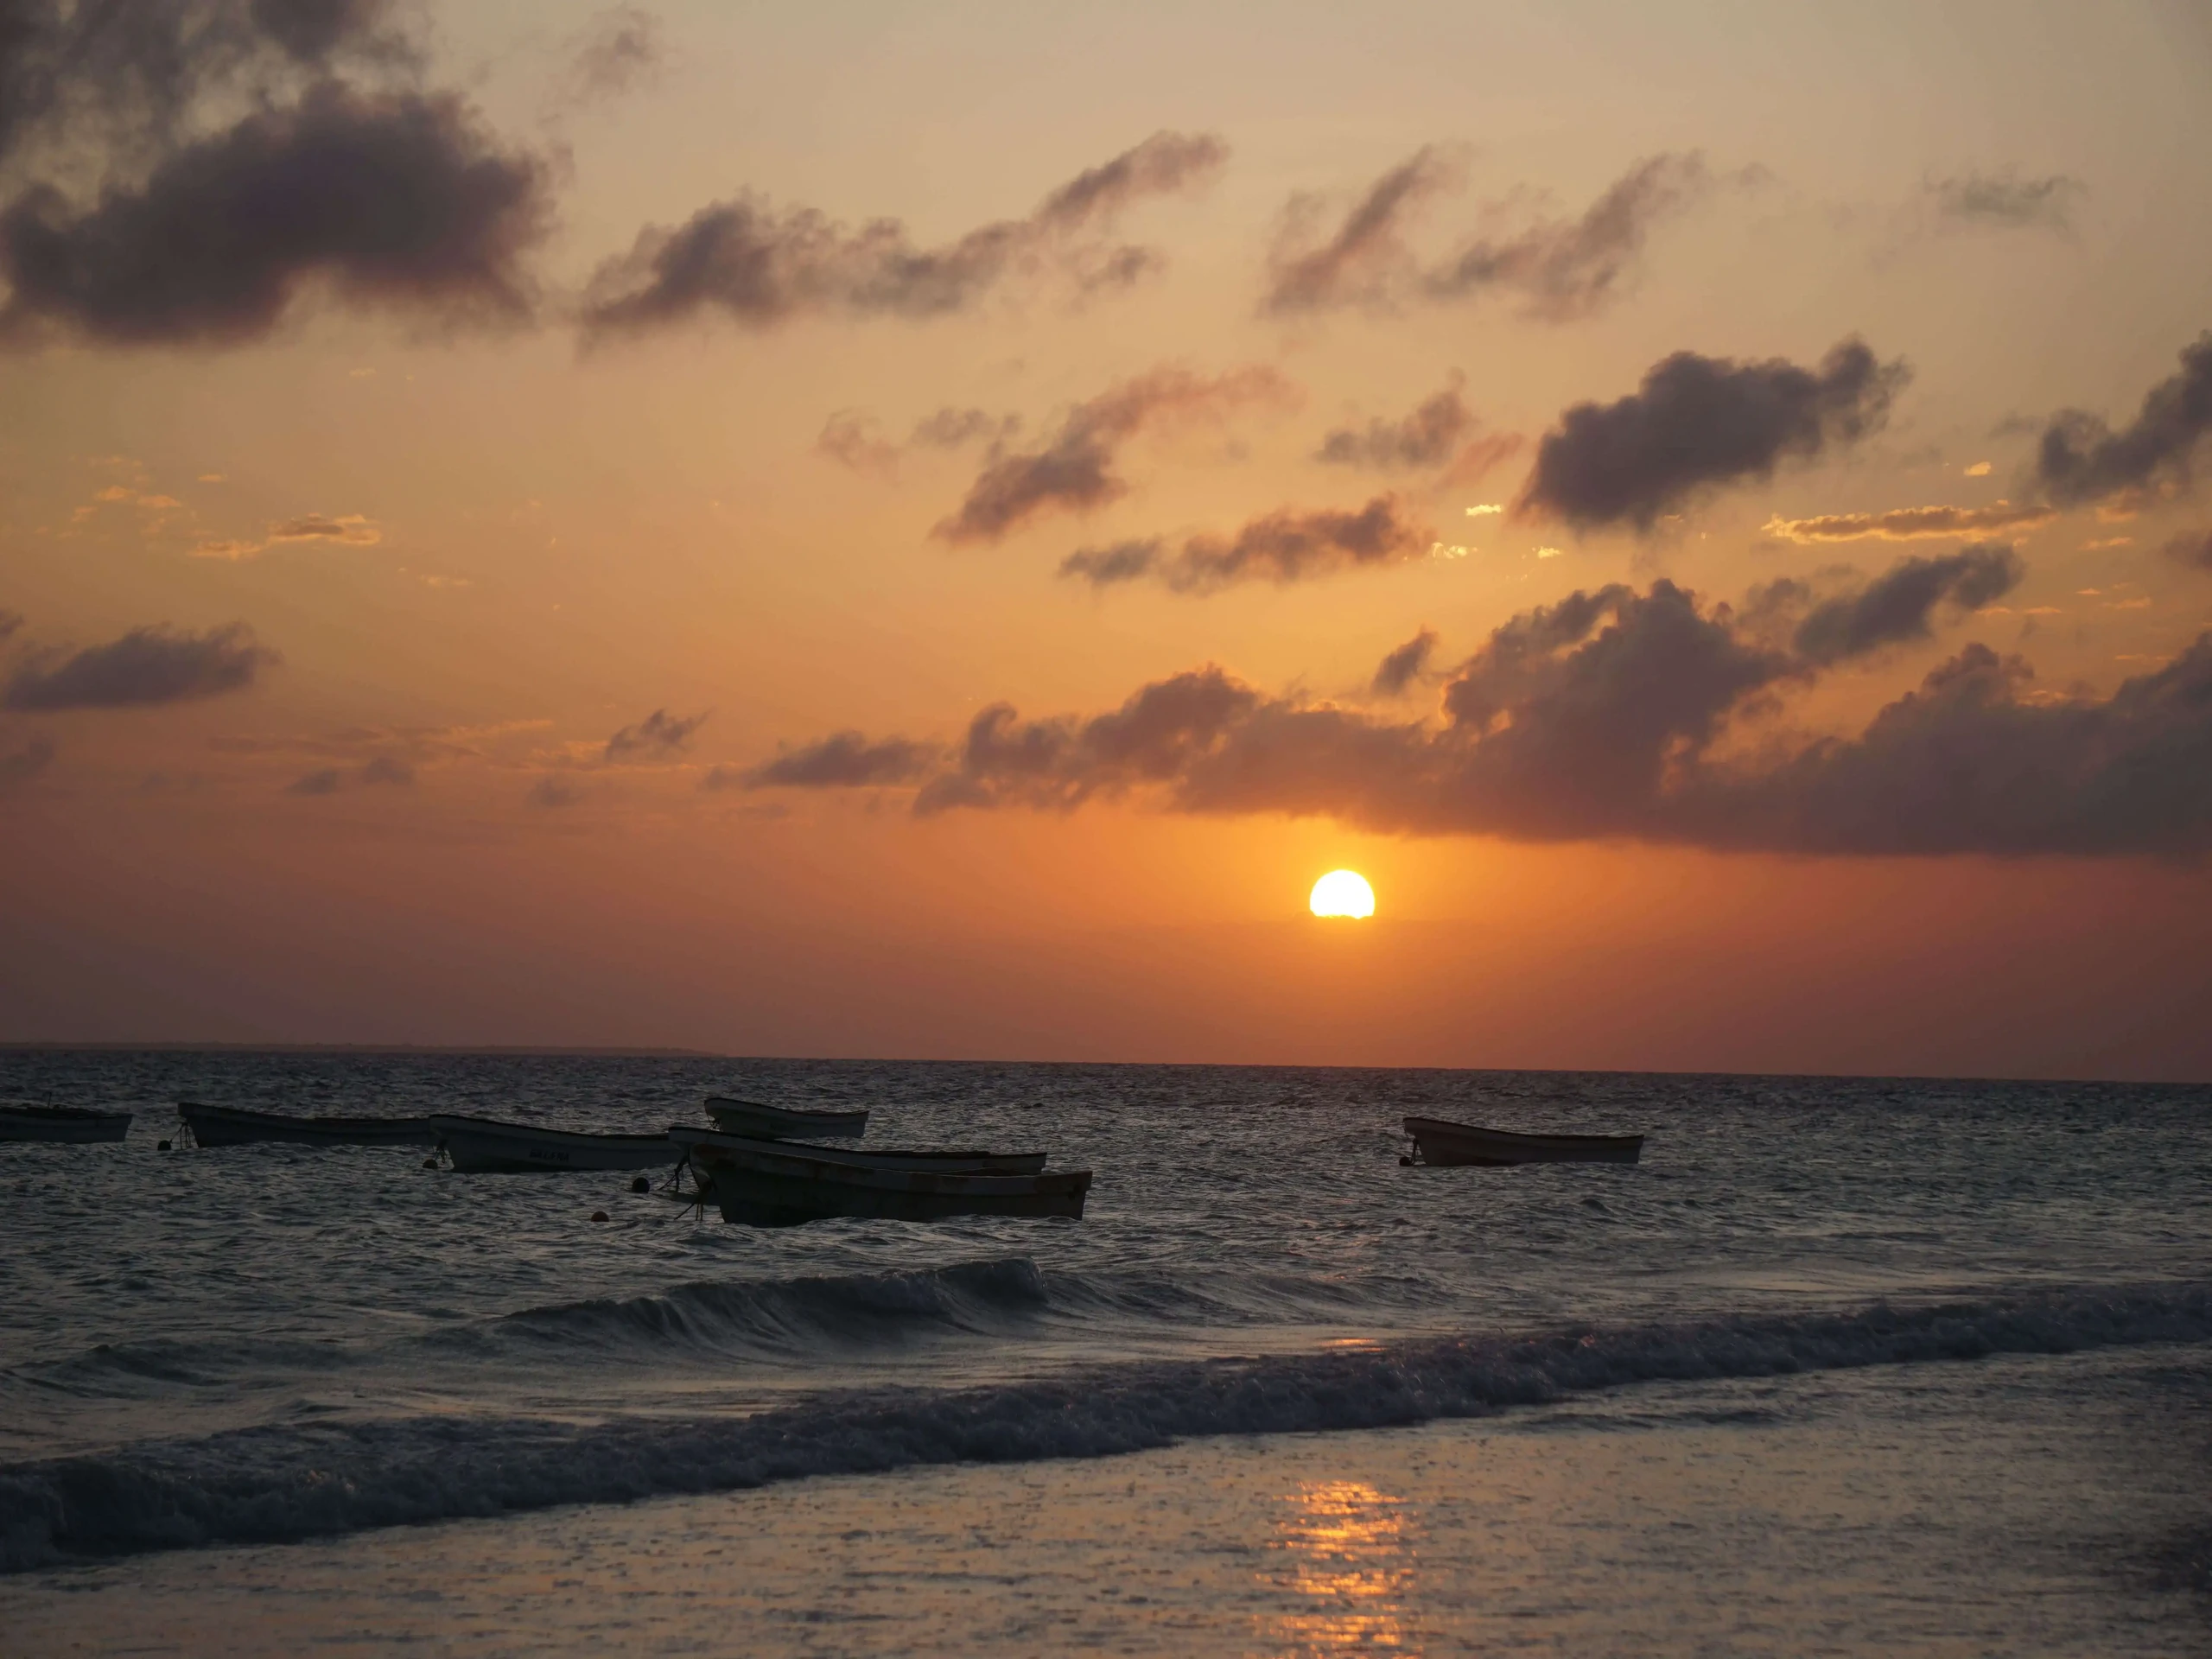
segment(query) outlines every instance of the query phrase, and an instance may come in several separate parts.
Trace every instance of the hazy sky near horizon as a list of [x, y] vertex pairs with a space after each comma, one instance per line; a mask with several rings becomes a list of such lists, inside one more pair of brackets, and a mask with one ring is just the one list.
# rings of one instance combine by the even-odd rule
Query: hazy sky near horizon
[[[0, 1038], [673, 1045], [772, 1053], [2212, 1077], [2212, 8], [2171, 0], [2107, 5], [631, 6], [213, 0], [102, 22], [47, 0], [0, 67]], [[1313, 879], [1344, 864], [1375, 883], [1376, 920], [1322, 925], [1302, 914]]]

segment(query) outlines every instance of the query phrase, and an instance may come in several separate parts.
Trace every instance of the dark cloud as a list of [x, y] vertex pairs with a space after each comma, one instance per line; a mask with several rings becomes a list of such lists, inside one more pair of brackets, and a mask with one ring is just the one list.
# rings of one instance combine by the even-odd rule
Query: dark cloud
[[944, 407], [917, 422], [909, 440], [911, 445], [943, 448], [957, 448], [976, 441], [1003, 439], [1019, 423], [1017, 417], [995, 416], [982, 409]]
[[[2163, 550], [2166, 556], [2190, 568], [2212, 574], [2212, 531], [2195, 531], [2177, 535], [2165, 543]], [[0, 637], [4, 637], [4, 630], [0, 630]]]
[[526, 805], [550, 810], [558, 810], [575, 804], [582, 799], [582, 791], [556, 774], [549, 773], [541, 776], [532, 785], [524, 798]]
[[704, 208], [680, 227], [643, 231], [629, 252], [603, 264], [589, 284], [584, 319], [588, 336], [639, 332], [717, 311], [750, 327], [770, 327], [801, 315], [834, 312], [926, 318], [969, 309], [1011, 276], [1050, 269], [1088, 291], [1126, 285], [1152, 270], [1157, 258], [1147, 251], [1103, 242], [1120, 211], [1142, 197], [1179, 192], [1211, 178], [1226, 160], [1227, 148], [1217, 137], [1162, 132], [1056, 190], [1028, 218], [988, 224], [940, 248], [920, 248], [896, 219], [876, 219], [854, 230], [810, 207], [779, 208], [750, 192]]
[[21, 613], [4, 607], [0, 607], [0, 643], [3, 643], [22, 626], [25, 620]]
[[2063, 175], [2026, 179], [2010, 170], [1995, 174], [1973, 173], [1928, 182], [1925, 188], [1942, 220], [1952, 225], [2012, 229], [2042, 228], [2064, 232], [2071, 230], [2071, 207], [2087, 192], [2080, 181]]
[[1290, 384], [1272, 368], [1255, 366], [1210, 378], [1178, 368], [1160, 368], [1121, 384], [1074, 408], [1039, 449], [1012, 453], [995, 447], [957, 512], [934, 527], [932, 535], [956, 544], [1001, 539], [1038, 517], [1052, 512], [1088, 512], [1127, 494], [1128, 486], [1115, 469], [1121, 447], [1147, 427], [1179, 419], [1213, 419], [1254, 402], [1285, 402], [1294, 395]]
[[607, 762], [637, 759], [660, 759], [680, 752], [687, 747], [693, 734], [709, 717], [708, 711], [686, 718], [672, 717], [665, 709], [657, 709], [640, 722], [619, 729], [607, 741], [603, 756]]
[[2063, 411], [2045, 426], [2036, 455], [2036, 476], [2050, 500], [2066, 506], [2097, 502], [2156, 487], [2181, 492], [2191, 484], [2193, 453], [2212, 428], [2212, 331], [2182, 351], [2180, 371], [2151, 389], [2132, 424], [2116, 433], [2099, 416], [2079, 410]]
[[416, 782], [416, 775], [414, 766], [405, 760], [392, 756], [380, 755], [372, 759], [362, 766], [358, 775], [360, 782], [369, 785], [410, 785]]
[[1609, 188], [1576, 219], [1543, 221], [1510, 237], [1477, 238], [1441, 266], [1422, 274], [1421, 288], [1432, 299], [1453, 300], [1500, 291], [1518, 295], [1530, 315], [1554, 321], [1576, 321], [1596, 313], [1619, 292], [1655, 224], [1683, 210], [1710, 191], [1713, 182], [1700, 154], [1657, 156], [1641, 162]]
[[1352, 568], [1399, 562], [1419, 556], [1434, 542], [1433, 531], [1409, 519], [1397, 497], [1384, 494], [1355, 511], [1284, 509], [1255, 518], [1230, 537], [1203, 534], [1191, 537], [1171, 556], [1163, 539], [1127, 542], [1103, 549], [1080, 550], [1063, 561], [1058, 574], [1103, 587], [1149, 577], [1179, 593], [1206, 594], [1240, 582], [1264, 580], [1283, 584]]
[[21, 340], [52, 332], [111, 345], [228, 343], [254, 339], [273, 328], [312, 283], [323, 283], [349, 302], [397, 306], [449, 320], [514, 320], [527, 315], [530, 299], [518, 260], [545, 227], [543, 168], [531, 158], [497, 149], [458, 99], [410, 92], [365, 95], [336, 82], [320, 82], [293, 107], [255, 111], [226, 131], [169, 152], [138, 188], [103, 191], [97, 206], [78, 209], [53, 185], [36, 185], [0, 211], [0, 269], [12, 290], [0, 317], [0, 334]]
[[936, 753], [931, 747], [894, 739], [872, 743], [856, 731], [845, 731], [790, 750], [741, 775], [740, 780], [747, 789], [776, 786], [817, 787], [851, 787], [903, 784], [918, 780]]
[[1933, 614], [1940, 604], [1962, 614], [1993, 603], [2017, 585], [2025, 567], [2008, 544], [1971, 545], [1948, 556], [1902, 559], [1877, 581], [1856, 593], [1831, 599], [1815, 607], [1797, 626], [1794, 642], [1796, 652], [1810, 663], [1827, 664], [1897, 643], [1929, 638]]
[[[1510, 232], [1474, 236], [1440, 264], [1424, 269], [1405, 239], [1414, 219], [1433, 199], [1457, 188], [1464, 173], [1456, 155], [1427, 146], [1372, 184], [1332, 232], [1320, 233], [1319, 201], [1308, 195], [1293, 198], [1272, 255], [1262, 312], [1281, 315], [1347, 307], [1387, 308], [1414, 300], [1443, 303], [1503, 294], [1518, 298], [1528, 315], [1556, 322], [1591, 316], [1623, 291], [1654, 226], [1707, 195], [1717, 182], [1699, 153], [1658, 155], [1636, 163], [1576, 218], [1537, 219]], [[1515, 202], [1491, 204], [1484, 217], [1495, 221], [1519, 216]]]
[[69, 652], [51, 651], [36, 653], [20, 664], [9, 680], [3, 702], [10, 709], [29, 712], [165, 704], [213, 696], [251, 686], [261, 669], [280, 662], [277, 653], [259, 645], [245, 624], [235, 623], [196, 635], [157, 626], [134, 630], [111, 643]]
[[52, 742], [42, 737], [32, 738], [22, 749], [0, 753], [0, 796], [4, 796], [27, 785], [48, 768], [55, 759], [56, 750]]
[[1373, 677], [1370, 689], [1379, 696], [1395, 696], [1402, 695], [1426, 674], [1439, 639], [1434, 631], [1425, 626], [1413, 638], [1384, 656]]
[[1264, 312], [1279, 315], [1386, 302], [1394, 293], [1400, 271], [1409, 257], [1402, 238], [1408, 223], [1427, 201], [1457, 187], [1464, 171], [1454, 156], [1434, 146], [1425, 146], [1408, 160], [1385, 173], [1367, 189], [1334, 231], [1315, 244], [1311, 238], [1320, 204], [1311, 195], [1294, 197], [1286, 213], [1284, 228], [1270, 257], [1268, 288], [1261, 305]]
[[1341, 428], [1328, 433], [1313, 459], [1328, 464], [1387, 469], [1414, 469], [1439, 466], [1453, 457], [1460, 441], [1477, 423], [1462, 397], [1456, 376], [1452, 383], [1398, 420], [1373, 419], [1363, 428]]
[[832, 412], [817, 438], [817, 448], [825, 456], [853, 470], [887, 477], [895, 474], [899, 457], [907, 450], [920, 448], [951, 450], [983, 440], [1002, 444], [1020, 426], [1018, 416], [995, 416], [978, 408], [941, 408], [918, 421], [903, 446], [886, 437], [880, 423], [865, 410], [846, 410]]
[[[2212, 633], [2166, 667], [2125, 683], [2109, 699], [2035, 693], [2028, 665], [1969, 644], [1853, 736], [1786, 741], [1768, 728], [1739, 732], [1789, 689], [1813, 686], [1847, 652], [1816, 636], [1814, 655], [1766, 642], [1736, 612], [1662, 580], [1641, 592], [1620, 584], [1515, 617], [1447, 677], [1435, 719], [1403, 721], [1295, 696], [1269, 696], [1211, 666], [1147, 685], [1112, 713], [1027, 721], [1004, 703], [985, 709], [916, 793], [915, 810], [1020, 806], [1065, 810], [1093, 798], [1136, 795], [1188, 813], [1323, 815], [1380, 832], [1493, 835], [1541, 841], [1618, 838], [1710, 847], [1871, 855], [1961, 854], [2197, 856], [2212, 851]], [[2010, 577], [2001, 559], [1952, 567], [1923, 605], [1929, 561], [1907, 561], [1866, 588], [1882, 598], [1850, 633], [1855, 649], [1906, 636], [1934, 610]]]
[[1901, 361], [1883, 365], [1864, 343], [1853, 339], [1833, 348], [1814, 371], [1779, 359], [1745, 362], [1678, 352], [1648, 371], [1638, 391], [1608, 404], [1585, 403], [1570, 407], [1541, 441], [1522, 501], [1522, 510], [1586, 529], [1625, 523], [1647, 531], [1660, 516], [1711, 487], [1768, 478], [1784, 458], [1811, 459], [1829, 447], [1851, 444], [1884, 424], [1892, 397], [1909, 376]]
[[307, 772], [287, 787], [286, 793], [310, 797], [320, 797], [336, 793], [342, 786], [342, 776], [336, 769], [326, 768]]

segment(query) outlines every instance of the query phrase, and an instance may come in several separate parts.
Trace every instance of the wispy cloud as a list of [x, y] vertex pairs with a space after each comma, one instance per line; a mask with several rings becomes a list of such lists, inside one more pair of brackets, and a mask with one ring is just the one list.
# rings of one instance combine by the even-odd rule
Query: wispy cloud
[[1770, 518], [1763, 527], [1764, 533], [1804, 543], [1870, 539], [1898, 541], [1972, 536], [2034, 529], [2056, 518], [2056, 510], [2043, 506], [2015, 507], [2001, 501], [1981, 508], [1935, 505], [1896, 509], [1873, 513], [1831, 514], [1802, 518]]

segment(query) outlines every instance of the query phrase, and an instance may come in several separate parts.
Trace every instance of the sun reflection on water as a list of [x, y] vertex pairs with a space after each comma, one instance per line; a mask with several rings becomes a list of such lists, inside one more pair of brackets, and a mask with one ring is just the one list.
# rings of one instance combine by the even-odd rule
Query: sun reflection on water
[[1419, 1645], [1405, 1604], [1414, 1586], [1414, 1560], [1411, 1532], [1403, 1501], [1359, 1480], [1304, 1484], [1283, 1500], [1293, 1508], [1279, 1522], [1268, 1548], [1274, 1557], [1262, 1581], [1297, 1599], [1291, 1609], [1262, 1616], [1259, 1634], [1265, 1654], [1289, 1656], [1409, 1649]]

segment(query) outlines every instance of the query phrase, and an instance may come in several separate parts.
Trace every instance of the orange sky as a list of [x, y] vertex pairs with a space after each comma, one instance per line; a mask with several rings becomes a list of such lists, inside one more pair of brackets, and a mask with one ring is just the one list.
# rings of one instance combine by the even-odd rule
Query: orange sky
[[[209, 1], [156, 71], [144, 40], [96, 39], [71, 80], [39, 79], [83, 33], [63, 5], [10, 73], [32, 89], [0, 158], [0, 1038], [674, 1045], [772, 1053], [2212, 1077], [2212, 29], [2183, 5], [1814, 9], [1136, 6], [1081, 16], [1014, 7], [486, 9]], [[1376, 920], [1321, 925], [1301, 913], [1313, 877], [1342, 864], [1374, 880]], [[1377, 665], [1426, 628], [1435, 639], [1394, 691]]]

